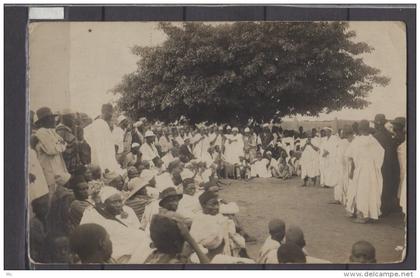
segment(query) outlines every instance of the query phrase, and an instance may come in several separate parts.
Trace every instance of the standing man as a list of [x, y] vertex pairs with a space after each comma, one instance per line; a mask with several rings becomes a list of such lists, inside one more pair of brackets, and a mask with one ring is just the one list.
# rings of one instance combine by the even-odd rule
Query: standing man
[[346, 157], [350, 159], [351, 167], [349, 178], [353, 180], [353, 188], [348, 191], [352, 192], [348, 195], [347, 210], [352, 214], [356, 214], [356, 218], [353, 222], [364, 224], [377, 219], [381, 214], [381, 194], [383, 197], [383, 181], [381, 173], [381, 167], [383, 170], [384, 154], [384, 150], [378, 142], [370, 133], [369, 122], [365, 120], [361, 120], [359, 127], [360, 135], [353, 140], [346, 151]]
[[306, 143], [302, 149], [302, 154], [300, 164], [301, 162], [301, 176], [304, 182], [302, 186], [308, 186], [308, 181], [310, 178], [315, 186], [317, 182], [317, 178], [320, 174], [319, 145], [319, 139], [316, 135], [316, 130], [312, 130], [312, 134], [309, 134]]
[[264, 150], [266, 150], [271, 142], [273, 141], [274, 137], [270, 130], [269, 125], [270, 124], [266, 123], [264, 125], [263, 123], [263, 128], [262, 132], [260, 136], [261, 140], [261, 148]]
[[374, 121], [375, 127], [375, 131], [374, 136], [379, 143], [385, 151], [383, 164], [382, 167], [383, 184], [382, 199], [381, 210], [383, 216], [386, 216], [392, 212], [397, 211], [399, 207], [397, 200], [397, 195], [398, 191], [399, 183], [400, 170], [398, 161], [397, 148], [398, 147], [396, 141], [392, 138], [392, 134], [385, 128], [386, 119], [384, 114], [377, 114]]
[[43, 171], [48, 186], [50, 199], [51, 200], [56, 188], [56, 176], [63, 178], [69, 176], [69, 174], [62, 154], [66, 149], [65, 141], [57, 133], [55, 129], [56, 125], [55, 116], [48, 107], [44, 107], [37, 110], [36, 112], [38, 119], [35, 123], [39, 128], [31, 138], [30, 142], [31, 146], [36, 152], [39, 163]]
[[347, 190], [349, 186], [350, 181], [349, 176], [349, 172], [350, 168], [349, 161], [346, 157], [345, 154], [350, 144], [354, 138], [354, 131], [350, 125], [345, 125], [343, 129], [341, 138], [339, 140], [339, 146], [338, 146], [336, 159], [337, 171], [335, 174], [337, 175], [337, 184], [334, 188], [334, 204], [339, 204], [346, 205], [347, 199]]
[[91, 146], [91, 150], [92, 164], [97, 165], [103, 170], [104, 173], [106, 169], [112, 172], [121, 172], [121, 168], [118, 163], [116, 159], [115, 146], [113, 138], [112, 133], [113, 126], [111, 121], [113, 113], [113, 106], [110, 104], [103, 104], [101, 111], [101, 116], [96, 119], [89, 125], [84, 128], [84, 132], [87, 143]]
[[326, 187], [336, 187], [338, 179], [337, 172], [338, 171], [337, 166], [338, 166], [336, 162], [337, 151], [339, 143], [337, 136], [332, 134], [332, 129], [329, 127], [324, 128], [326, 135], [326, 137], [322, 152], [323, 151], [322, 155], [325, 161], [324, 183]]

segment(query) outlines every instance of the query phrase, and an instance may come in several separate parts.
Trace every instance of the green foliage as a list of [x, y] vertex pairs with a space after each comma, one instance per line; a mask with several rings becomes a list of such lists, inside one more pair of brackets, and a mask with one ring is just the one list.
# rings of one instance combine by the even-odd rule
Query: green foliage
[[238, 22], [231, 24], [219, 24], [187, 23], [177, 26], [166, 23], [160, 24], [160, 28], [166, 33], [167, 39], [161, 46], [149, 48], [135, 47], [132, 52], [140, 58], [137, 71], [125, 76], [114, 92], [121, 95], [118, 101], [118, 107], [134, 118], [144, 116], [165, 121], [173, 121], [183, 114], [195, 122], [206, 120], [213, 122], [235, 122], [242, 123], [252, 118], [258, 121], [271, 119], [275, 114], [279, 116], [300, 114], [305, 115], [317, 115], [321, 112], [328, 112], [345, 108], [362, 108], [367, 106], [366, 96], [377, 85], [386, 86], [390, 79], [379, 75], [380, 71], [365, 64], [359, 55], [374, 50], [365, 43], [354, 43], [355, 33], [348, 30], [348, 24], [343, 22], [291, 22], [287, 23], [265, 22]]

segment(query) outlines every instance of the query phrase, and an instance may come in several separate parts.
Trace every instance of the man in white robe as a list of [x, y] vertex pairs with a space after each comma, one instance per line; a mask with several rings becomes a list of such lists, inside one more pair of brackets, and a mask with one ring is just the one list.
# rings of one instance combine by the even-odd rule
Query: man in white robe
[[240, 162], [240, 157], [244, 157], [244, 145], [242, 136], [239, 132], [238, 128], [234, 127], [232, 130], [232, 134], [230, 135], [226, 135], [225, 148], [225, 156], [226, 162], [227, 162], [232, 165], [239, 164]]
[[350, 180], [349, 177], [350, 167], [349, 160], [345, 156], [346, 151], [350, 144], [350, 143], [354, 138], [354, 133], [352, 127], [346, 124], [343, 129], [342, 137], [339, 141], [339, 144], [337, 150], [336, 160], [337, 170], [336, 174], [338, 179], [337, 180], [337, 184], [334, 188], [334, 204], [341, 204], [345, 205], [347, 201], [347, 192]]
[[84, 211], [80, 224], [94, 223], [103, 226], [108, 233], [113, 246], [112, 258], [122, 263], [127, 262], [134, 253], [140, 249], [149, 252], [150, 239], [146, 236], [145, 232], [139, 229], [140, 225], [139, 221], [134, 211], [129, 207], [123, 205], [122, 200], [121, 193], [113, 187], [106, 186], [101, 189], [100, 196], [104, 206], [91, 207]]
[[301, 177], [304, 181], [302, 186], [306, 186], [309, 178], [313, 181], [313, 185], [315, 185], [317, 181], [316, 180], [320, 173], [320, 157], [319, 152], [320, 138], [316, 134], [316, 130], [312, 130], [312, 134], [309, 134], [305, 144], [302, 148], [302, 155], [300, 160], [301, 168]]
[[198, 133], [193, 137], [193, 146], [194, 144], [193, 150], [193, 154], [196, 158], [198, 161], [203, 162], [207, 161], [209, 156], [208, 149], [210, 146], [209, 138], [205, 134], [204, 126], [201, 126]]
[[325, 130], [323, 129], [320, 130], [319, 145], [319, 163], [320, 179], [319, 177], [321, 187], [324, 187], [325, 185], [325, 171], [326, 159], [323, 155], [324, 151], [324, 146], [326, 143], [327, 139], [325, 135]]
[[[65, 162], [62, 155], [66, 148], [66, 144], [62, 137], [59, 136], [55, 129], [55, 116], [48, 107], [44, 107], [37, 110], [37, 115], [38, 119], [35, 124], [40, 128], [31, 136], [30, 141], [31, 147], [35, 150], [39, 164], [41, 167], [48, 186], [50, 201], [56, 189], [56, 176], [63, 178], [69, 175]], [[40, 181], [42, 178], [40, 175]]]
[[336, 135], [332, 135], [332, 129], [328, 127], [324, 129], [326, 133], [326, 138], [322, 148], [322, 152], [321, 154], [324, 159], [324, 177], [323, 179], [324, 183], [320, 185], [324, 185], [327, 187], [336, 187], [338, 178], [337, 173], [338, 168], [336, 161], [337, 151], [339, 143], [339, 139]]
[[107, 169], [112, 172], [120, 173], [122, 170], [116, 159], [115, 143], [113, 139], [112, 132], [110, 127], [111, 123], [110, 122], [112, 118], [113, 108], [111, 104], [104, 104], [102, 107], [102, 113], [101, 117], [92, 122], [92, 123], [84, 128], [84, 135], [87, 142], [91, 148], [91, 162], [93, 165], [97, 165], [101, 168], [103, 173]]
[[257, 156], [255, 161], [251, 162], [250, 167], [250, 176], [253, 177], [267, 178], [272, 177], [272, 174], [268, 167], [270, 163], [270, 162], [267, 158], [263, 158], [262, 154], [258, 151], [256, 155]]
[[377, 220], [381, 213], [381, 197], [383, 184], [383, 180], [381, 170], [384, 158], [384, 150], [377, 140], [373, 136], [369, 134], [369, 124], [367, 120], [362, 120], [359, 125], [360, 136], [356, 137], [351, 143], [347, 150], [345, 155], [350, 159], [353, 165], [350, 174], [350, 178], [352, 178], [354, 183], [354, 189], [349, 191], [347, 207], [349, 211], [357, 214], [356, 223], [367, 223], [372, 219]]

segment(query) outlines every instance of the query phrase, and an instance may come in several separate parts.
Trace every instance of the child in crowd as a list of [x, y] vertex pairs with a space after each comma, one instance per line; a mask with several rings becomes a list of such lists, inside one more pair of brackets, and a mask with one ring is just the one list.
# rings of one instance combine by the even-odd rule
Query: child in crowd
[[362, 240], [353, 244], [351, 253], [350, 258], [350, 262], [353, 263], [361, 263], [363, 264], [376, 263], [376, 252], [375, 248], [371, 243], [367, 241]]
[[285, 234], [285, 228], [286, 226], [283, 220], [277, 219], [273, 219], [268, 223], [269, 234], [270, 234], [267, 238], [259, 251], [257, 263], [263, 264], [272, 263], [277, 263], [277, 251], [283, 241]]

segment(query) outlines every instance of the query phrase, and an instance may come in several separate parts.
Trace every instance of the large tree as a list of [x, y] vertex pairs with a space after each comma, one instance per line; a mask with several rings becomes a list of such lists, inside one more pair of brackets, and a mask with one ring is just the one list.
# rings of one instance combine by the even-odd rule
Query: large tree
[[376, 85], [386, 86], [390, 79], [380, 75], [380, 71], [365, 64], [361, 55], [370, 52], [374, 49], [364, 42], [355, 42], [355, 32], [349, 30], [348, 22], [239, 22], [231, 24], [217, 24], [187, 23], [175, 25], [167, 23], [160, 24], [159, 28], [167, 35], [166, 41], [158, 47], [133, 47], [133, 53], [139, 57], [138, 70], [125, 76], [114, 92], [121, 95], [118, 101], [119, 108], [134, 118], [144, 116], [165, 121], [173, 121], [183, 114], [194, 122], [206, 120], [213, 122], [237, 122], [242, 123], [252, 118], [258, 121], [270, 119], [275, 115], [317, 115], [321, 112], [328, 112], [345, 108], [365, 108], [369, 103], [365, 98]]

